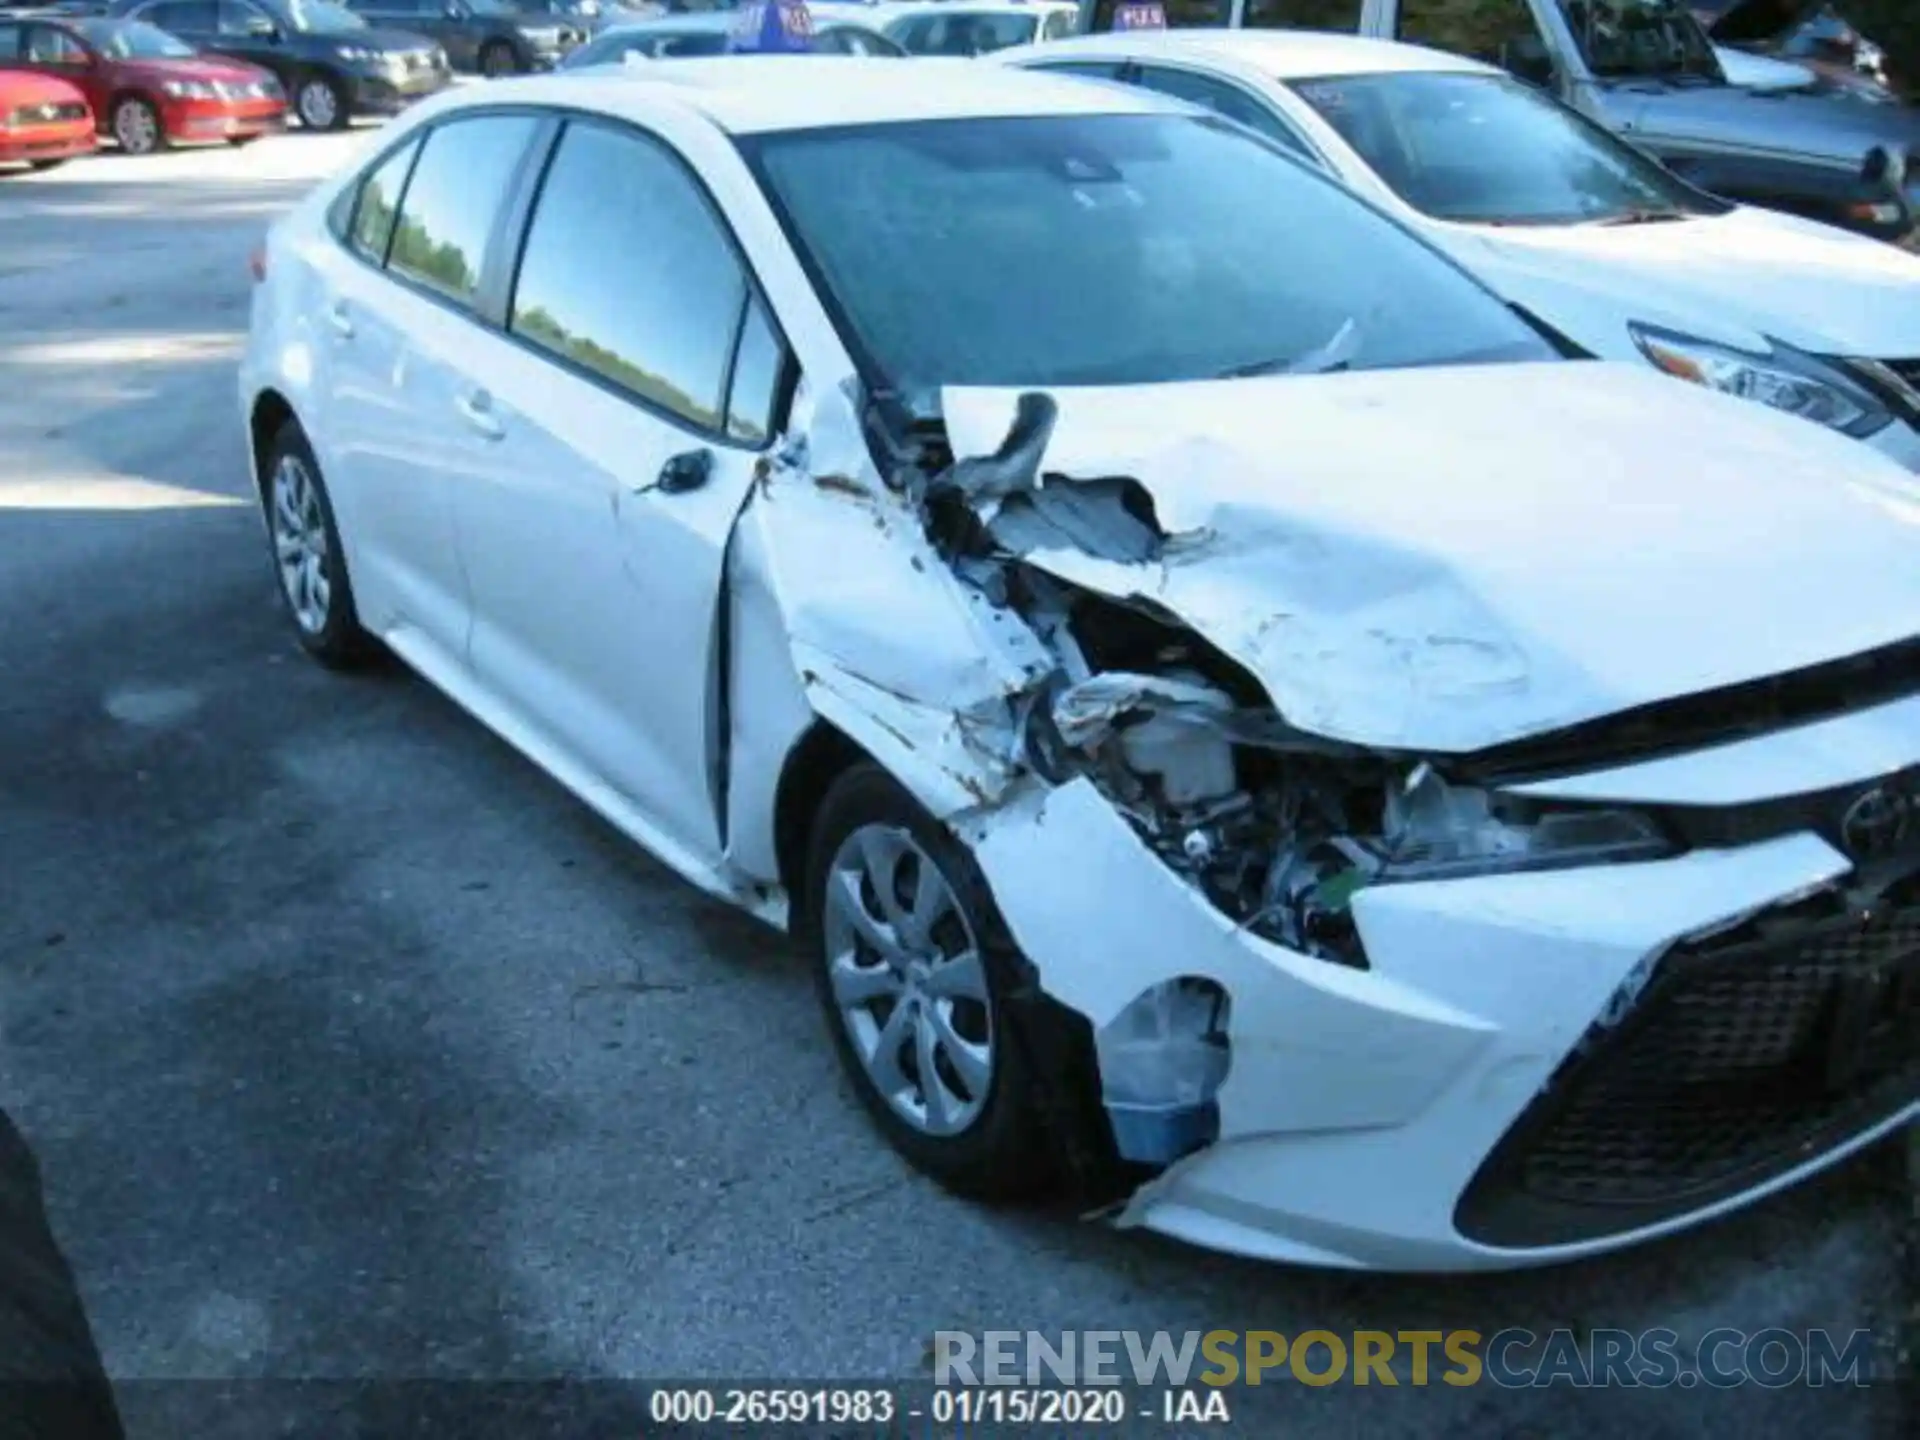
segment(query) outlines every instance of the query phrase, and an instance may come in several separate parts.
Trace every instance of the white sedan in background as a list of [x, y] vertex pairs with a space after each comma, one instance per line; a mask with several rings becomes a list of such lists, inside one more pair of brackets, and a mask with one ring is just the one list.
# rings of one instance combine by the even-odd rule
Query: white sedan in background
[[1066, 1186], [1117, 1221], [1256, 1256], [1335, 1266], [1460, 1270], [1564, 1261], [1682, 1229], [1800, 1180], [1920, 1115], [1920, 825], [1920, 569], [1906, 472], [1867, 449], [1795, 419], [1627, 366], [1565, 359], [1540, 331], [1425, 241], [1240, 127], [1153, 94], [961, 61], [756, 56], [503, 81], [424, 102], [272, 228], [260, 253], [238, 398], [276, 576], [299, 643], [339, 667], [381, 642], [690, 882], [802, 938], [838, 1054], [880, 1129], [910, 1161], [962, 1192], [995, 1198]]
[[1147, 30], [1095, 35], [994, 55], [992, 62], [1121, 81], [1178, 96], [1251, 126], [1427, 235], [1499, 292], [1596, 357], [1647, 361], [1669, 374], [1767, 403], [1865, 441], [1916, 471], [1920, 463], [1920, 256], [1813, 222], [1711, 198], [1543, 92], [1480, 62], [1422, 48], [1359, 37], [1252, 30]]
[[1078, 6], [1075, 0], [927, 0], [923, 3], [895, 3], [885, 0], [869, 9], [874, 18], [868, 21], [913, 55], [963, 58], [988, 54], [1011, 47], [1048, 42], [1074, 35], [1078, 22]]

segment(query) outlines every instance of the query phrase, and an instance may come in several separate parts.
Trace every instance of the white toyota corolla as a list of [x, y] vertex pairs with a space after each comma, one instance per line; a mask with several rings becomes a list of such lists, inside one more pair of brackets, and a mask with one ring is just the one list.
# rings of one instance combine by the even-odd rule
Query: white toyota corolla
[[961, 1191], [995, 1198], [1066, 1185], [1126, 1224], [1254, 1255], [1343, 1266], [1470, 1270], [1573, 1258], [1690, 1225], [1801, 1179], [1916, 1116], [1920, 922], [1920, 593], [1915, 500], [1900, 467], [1819, 427], [1631, 366], [1572, 360], [1425, 241], [1238, 127], [1157, 96], [967, 62], [753, 57], [498, 83], [428, 101], [273, 228], [261, 252], [239, 395], [284, 602], [308, 652], [342, 666], [381, 642], [692, 882], [804, 937], [836, 1045], [881, 1130], [915, 1163]]
[[993, 62], [1122, 81], [1184, 98], [1252, 126], [1428, 236], [1507, 299], [1526, 308], [1596, 357], [1649, 362], [1670, 375], [1770, 404], [1860, 439], [1920, 471], [1920, 256], [1830, 226], [1709, 197], [1546, 93], [1494, 67], [1439, 51], [1367, 38], [1306, 32], [1198, 29], [1121, 31], [996, 52]]

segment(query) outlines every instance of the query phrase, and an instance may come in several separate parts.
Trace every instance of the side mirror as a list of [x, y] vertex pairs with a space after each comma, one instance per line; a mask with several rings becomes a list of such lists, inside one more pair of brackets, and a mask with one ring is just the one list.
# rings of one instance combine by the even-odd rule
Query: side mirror
[[1507, 42], [1501, 46], [1497, 63], [1521, 80], [1541, 88], [1552, 88], [1556, 77], [1556, 67], [1544, 43], [1535, 36]]
[[260, 18], [248, 20], [246, 27], [246, 33], [249, 37], [258, 39], [271, 43], [280, 43], [282, 36], [279, 26], [271, 20]]

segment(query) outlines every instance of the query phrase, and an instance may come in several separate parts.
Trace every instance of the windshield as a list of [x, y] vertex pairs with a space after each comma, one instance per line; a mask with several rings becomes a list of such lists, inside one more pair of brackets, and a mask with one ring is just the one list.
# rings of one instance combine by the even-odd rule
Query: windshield
[[92, 20], [81, 22], [75, 27], [90, 45], [105, 57], [116, 60], [135, 59], [190, 58], [197, 53], [194, 48], [161, 29], [143, 22], [118, 22]]
[[869, 381], [932, 415], [940, 385], [1054, 386], [1169, 382], [1291, 370], [1365, 369], [1554, 358], [1556, 352], [1497, 299], [1405, 230], [1253, 134], [1211, 117], [1155, 114], [949, 120], [776, 134], [740, 142]]
[[1701, 198], [1654, 163], [1539, 90], [1503, 76], [1449, 73], [1398, 73], [1298, 81], [1293, 86], [1396, 195], [1424, 214], [1450, 221], [1520, 224], [1564, 224], [1644, 215], [1710, 213]]
[[1039, 22], [1033, 15], [962, 12], [910, 20], [892, 29], [890, 35], [912, 54], [967, 57], [984, 54], [1032, 42]]
[[1557, 0], [1590, 71], [1599, 79], [1653, 78], [1718, 84], [1725, 82], [1710, 42], [1684, 0]]
[[343, 5], [327, 0], [285, 0], [284, 11], [293, 30], [309, 33], [333, 33], [367, 29], [367, 21]]

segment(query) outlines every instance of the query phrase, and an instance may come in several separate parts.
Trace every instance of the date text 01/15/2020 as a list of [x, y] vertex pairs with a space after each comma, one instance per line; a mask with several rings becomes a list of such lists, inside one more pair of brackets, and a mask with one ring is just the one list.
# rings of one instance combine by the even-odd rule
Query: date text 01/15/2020
[[888, 1425], [899, 1419], [925, 1419], [937, 1424], [1032, 1426], [1037, 1425], [1117, 1425], [1130, 1420], [1228, 1422], [1231, 1418], [1226, 1395], [1218, 1389], [1197, 1391], [1180, 1388], [1131, 1392], [1121, 1386], [1103, 1385], [1082, 1388], [964, 1387], [933, 1385], [716, 1386], [692, 1384], [651, 1388], [647, 1404], [649, 1418], [657, 1424], [723, 1427], [748, 1426]]

